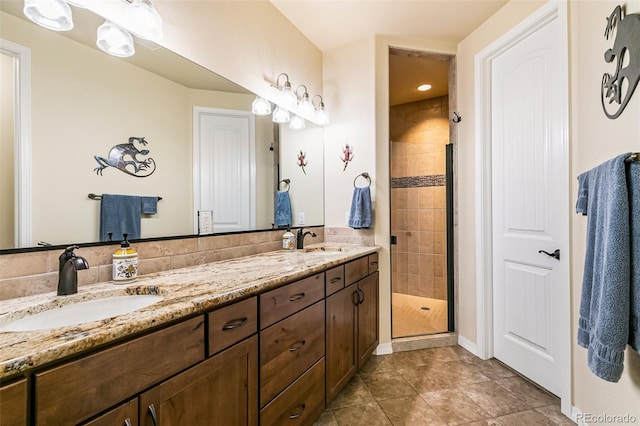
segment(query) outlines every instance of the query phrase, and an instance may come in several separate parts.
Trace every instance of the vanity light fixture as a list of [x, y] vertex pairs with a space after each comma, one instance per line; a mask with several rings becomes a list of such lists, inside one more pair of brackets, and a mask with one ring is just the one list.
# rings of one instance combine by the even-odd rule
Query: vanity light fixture
[[275, 110], [273, 111], [272, 120], [274, 123], [283, 124], [281, 123], [286, 123], [290, 121], [290, 115], [289, 111], [279, 106], [276, 106]]
[[252, 104], [252, 113], [256, 115], [269, 115], [272, 110], [271, 103], [267, 100], [257, 95]]
[[103, 51], [117, 57], [129, 57], [135, 54], [133, 39], [130, 33], [121, 27], [109, 21], [105, 21], [97, 30], [97, 46]]
[[126, 27], [136, 36], [148, 40], [157, 41], [163, 38], [163, 23], [160, 15], [152, 4], [150, 0], [133, 0], [129, 6], [127, 6], [125, 13], [125, 19]]
[[95, 1], [93, 0], [66, 0], [66, 4], [67, 3], [74, 6], [82, 8], [87, 8]]
[[297, 105], [297, 109], [298, 113], [306, 117], [311, 117], [314, 112], [314, 107], [310, 100], [306, 85], [300, 85], [296, 90], [296, 96], [300, 88], [304, 88], [304, 92], [300, 98]]
[[289, 128], [292, 129], [297, 130], [304, 129], [306, 124], [304, 119], [298, 115], [296, 113], [291, 119], [289, 123]]
[[[277, 77], [275, 88], [279, 90], [278, 97], [276, 103], [282, 107], [291, 110], [295, 108], [297, 104], [298, 100], [296, 94], [292, 90], [291, 84], [288, 76], [286, 73], [282, 73]], [[280, 88], [279, 80], [284, 75], [286, 79], [282, 88]]]
[[318, 104], [312, 103], [315, 107], [314, 119], [315, 123], [321, 126], [328, 125], [330, 121], [328, 113], [325, 110], [325, 106], [321, 95], [316, 95], [313, 99], [314, 102], [318, 97], [319, 99]]
[[31, 20], [42, 27], [56, 31], [67, 31], [73, 28], [72, 12], [68, 4], [63, 0], [25, 0], [24, 3], [23, 13]]
[[417, 87], [418, 92], [419, 91], [427, 91], [431, 89], [433, 87], [429, 84], [423, 84]]

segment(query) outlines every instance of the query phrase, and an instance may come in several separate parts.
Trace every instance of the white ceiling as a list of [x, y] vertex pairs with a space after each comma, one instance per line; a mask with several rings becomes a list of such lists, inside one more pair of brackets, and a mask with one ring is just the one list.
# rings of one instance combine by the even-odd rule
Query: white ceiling
[[[508, 0], [270, 0], [272, 4], [322, 51], [330, 50], [373, 35], [384, 35], [410, 39], [429, 40], [457, 44], [505, 4]], [[446, 95], [448, 91], [448, 61], [441, 55], [426, 55], [420, 52], [405, 53], [390, 55], [390, 106]], [[424, 83], [432, 84], [433, 88], [426, 92], [417, 92], [417, 86]]]
[[423, 39], [457, 43], [461, 41], [508, 1], [506, 0], [270, 0], [274, 6], [321, 50], [326, 51], [374, 35], [385, 35], [416, 39]]

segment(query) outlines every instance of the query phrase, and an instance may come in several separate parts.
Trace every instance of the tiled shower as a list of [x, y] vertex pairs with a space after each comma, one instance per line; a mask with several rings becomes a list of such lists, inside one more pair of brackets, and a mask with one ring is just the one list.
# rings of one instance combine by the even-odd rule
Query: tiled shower
[[447, 284], [445, 147], [449, 143], [448, 96], [443, 96], [395, 106], [390, 109], [391, 160], [391, 234], [397, 238], [397, 244], [392, 245], [392, 286], [393, 300], [392, 315], [393, 337], [400, 337], [447, 332]]

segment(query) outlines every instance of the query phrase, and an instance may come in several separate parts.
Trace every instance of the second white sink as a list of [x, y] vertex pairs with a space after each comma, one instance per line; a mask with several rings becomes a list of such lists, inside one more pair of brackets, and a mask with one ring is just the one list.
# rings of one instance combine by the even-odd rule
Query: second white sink
[[104, 298], [69, 304], [19, 319], [0, 327], [0, 332], [9, 332], [43, 330], [81, 324], [113, 317], [129, 313], [148, 306], [163, 300], [163, 296], [151, 295], [129, 295]]

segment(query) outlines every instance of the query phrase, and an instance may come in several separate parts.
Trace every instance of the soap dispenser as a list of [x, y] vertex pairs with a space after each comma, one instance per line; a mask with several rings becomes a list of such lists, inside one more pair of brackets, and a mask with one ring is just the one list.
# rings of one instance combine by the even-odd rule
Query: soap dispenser
[[282, 239], [282, 248], [285, 250], [295, 250], [296, 245], [295, 244], [295, 237], [293, 233], [291, 232], [290, 228], [287, 228], [287, 231], [283, 234]]
[[129, 234], [124, 233], [120, 248], [116, 250], [112, 257], [113, 259], [113, 271], [112, 275], [114, 283], [128, 283], [133, 282], [137, 279], [138, 263], [138, 256], [136, 251], [131, 247], [127, 238]]

